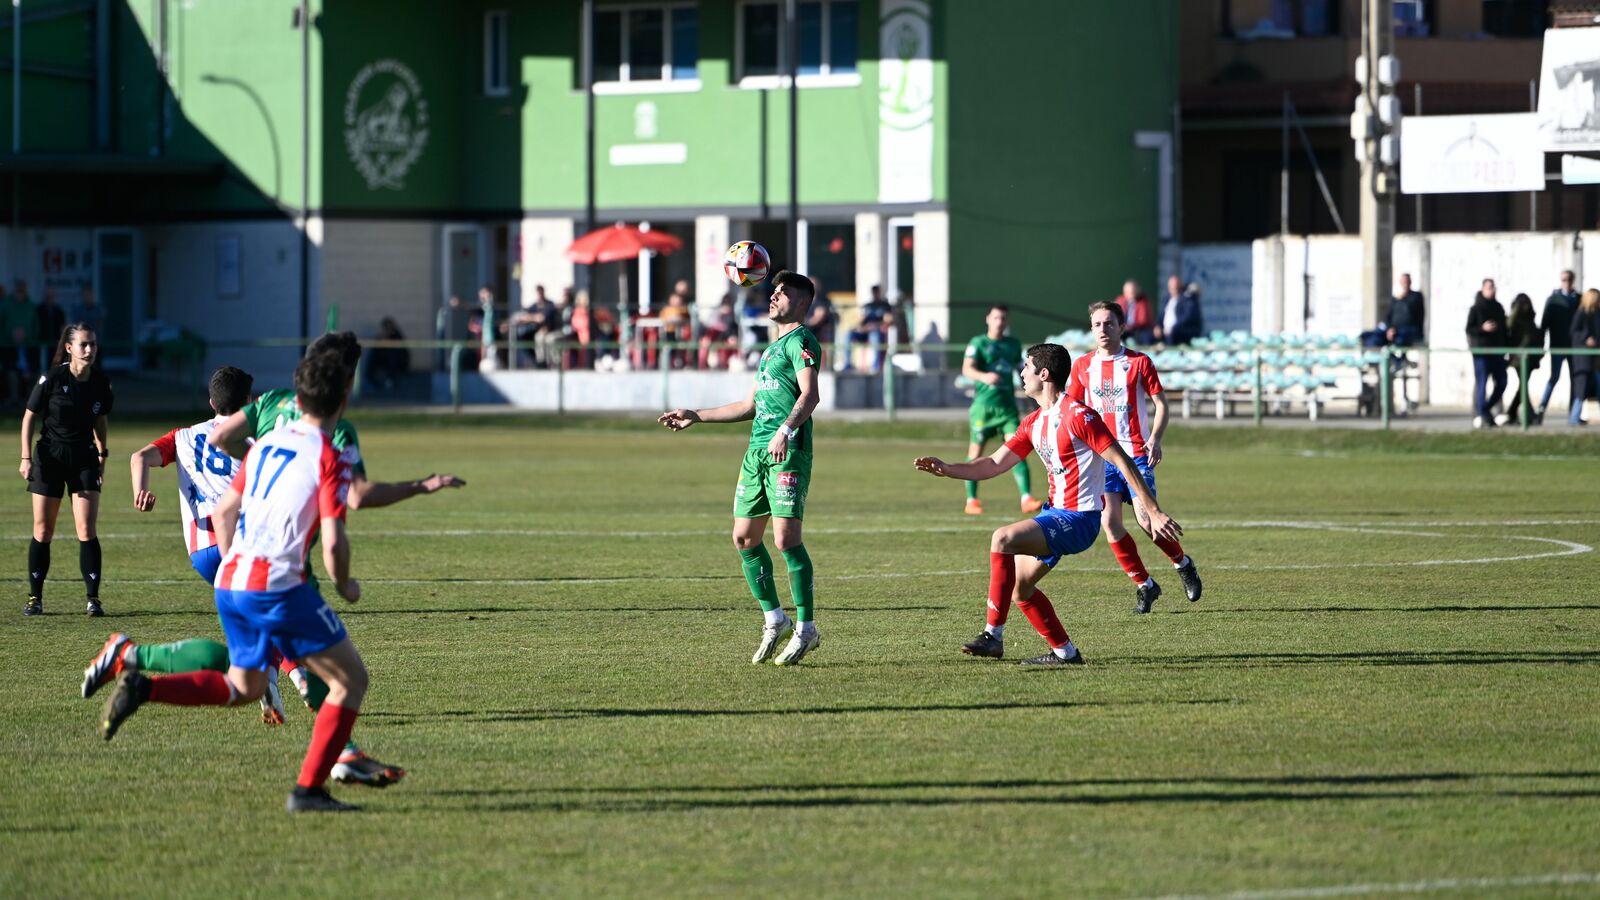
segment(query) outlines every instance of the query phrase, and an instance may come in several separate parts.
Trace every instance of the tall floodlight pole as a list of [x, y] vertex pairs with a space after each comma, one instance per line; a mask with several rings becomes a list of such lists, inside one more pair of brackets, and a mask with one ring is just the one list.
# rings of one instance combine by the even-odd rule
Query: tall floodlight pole
[[1377, 319], [1380, 305], [1389, 294], [1392, 281], [1392, 247], [1395, 230], [1395, 195], [1398, 189], [1397, 165], [1399, 154], [1399, 102], [1393, 91], [1399, 80], [1399, 62], [1394, 53], [1394, 21], [1393, 0], [1363, 0], [1362, 55], [1358, 58], [1356, 77], [1362, 89], [1352, 121], [1352, 136], [1361, 168], [1360, 191], [1360, 231], [1362, 242], [1362, 327], [1370, 327]]
[[789, 161], [789, 207], [787, 229], [787, 254], [789, 268], [798, 271], [803, 263], [798, 259], [799, 245], [798, 163], [798, 31], [796, 17], [796, 0], [785, 0], [785, 22], [786, 64], [789, 80], [789, 114], [788, 145]]
[[310, 316], [310, 262], [309, 213], [311, 174], [310, 151], [310, 97], [311, 45], [310, 40], [311, 24], [309, 0], [302, 0], [297, 11], [301, 38], [301, 155], [300, 240], [300, 330], [302, 338], [309, 338], [311, 329]]

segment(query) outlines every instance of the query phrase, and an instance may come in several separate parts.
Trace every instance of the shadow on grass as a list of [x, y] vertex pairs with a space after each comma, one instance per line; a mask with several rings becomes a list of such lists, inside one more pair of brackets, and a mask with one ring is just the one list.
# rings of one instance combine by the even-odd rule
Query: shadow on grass
[[380, 719], [391, 725], [402, 725], [414, 720], [442, 720], [456, 722], [533, 722], [559, 720], [604, 719], [736, 717], [894, 713], [952, 712], [1060, 709], [1110, 707], [1228, 704], [1237, 702], [1226, 698], [1158, 700], [1016, 702], [955, 704], [886, 705], [757, 709], [627, 708], [528, 709], [522, 710], [447, 710], [435, 712], [409, 713], [376, 711], [362, 713], [363, 719]]
[[[1233, 776], [1170, 778], [964, 781], [906, 781], [801, 785], [579, 787], [545, 790], [520, 788], [437, 791], [432, 796], [487, 801], [470, 805], [474, 812], [547, 812], [636, 813], [736, 809], [879, 806], [928, 807], [1030, 805], [1219, 804], [1394, 800], [1470, 800], [1485, 797], [1552, 799], [1600, 798], [1600, 790], [1554, 790], [1500, 789], [1472, 783], [1528, 779], [1572, 779], [1600, 777], [1596, 772], [1472, 773], [1438, 772], [1430, 773], [1311, 776]], [[1467, 786], [1468, 790], [1385, 789], [1405, 784]], [[549, 794], [550, 798], [494, 802], [490, 799]], [[1149, 791], [1084, 792], [1092, 789], [1150, 787]], [[1160, 789], [1214, 784], [1214, 789]], [[905, 795], [904, 791], [937, 793]]]
[[[694, 613], [717, 612], [750, 612], [755, 607], [751, 604], [721, 606], [660, 606], [555, 607], [549, 606], [519, 607], [475, 607], [465, 608], [443, 607], [403, 609], [370, 609], [348, 608], [338, 610], [341, 616], [423, 615], [465, 613], [524, 613]], [[947, 605], [915, 605], [910, 606], [858, 607], [828, 606], [827, 613], [868, 613], [922, 611], [944, 611], [953, 608]]]
[[1214, 654], [1185, 656], [1139, 656], [1107, 657], [1107, 663], [1141, 666], [1226, 666], [1250, 668], [1325, 666], [1462, 666], [1485, 665], [1600, 665], [1600, 650], [1550, 651], [1485, 651], [1439, 650], [1434, 651], [1311, 652]]
[[1173, 614], [1206, 614], [1211, 615], [1249, 613], [1395, 613], [1400, 614], [1474, 612], [1526, 612], [1576, 610], [1600, 610], [1600, 604], [1552, 604], [1548, 605], [1446, 605], [1415, 607], [1375, 607], [1353, 606], [1248, 608], [1194, 608], [1173, 610]]

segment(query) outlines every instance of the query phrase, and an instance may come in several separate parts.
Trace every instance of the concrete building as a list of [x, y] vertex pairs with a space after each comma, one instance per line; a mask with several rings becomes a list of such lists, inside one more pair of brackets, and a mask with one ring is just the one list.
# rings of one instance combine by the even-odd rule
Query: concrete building
[[[1082, 321], [1087, 302], [1112, 295], [1128, 275], [1154, 282], [1163, 245], [1174, 240], [1177, 4], [1081, 4], [1020, 0], [1002, 9], [954, 0], [803, 0], [798, 5], [799, 249], [787, 260], [789, 95], [776, 0], [598, 2], [591, 34], [579, 0], [425, 2], [216, 0], [24, 0], [19, 10], [21, 59], [8, 76], [22, 103], [13, 129], [12, 89], [0, 94], [0, 124], [13, 140], [0, 160], [0, 200], [9, 214], [0, 235], [0, 271], [71, 292], [96, 284], [119, 359], [133, 361], [133, 341], [184, 328], [213, 342], [211, 360], [283, 371], [292, 350], [245, 350], [236, 344], [317, 333], [334, 306], [341, 325], [368, 336], [389, 315], [409, 338], [432, 337], [437, 309], [452, 294], [471, 301], [482, 284], [513, 305], [537, 283], [554, 291], [585, 279], [561, 254], [584, 224], [587, 189], [585, 54], [595, 67], [594, 190], [598, 224], [640, 220], [684, 238], [686, 251], [626, 270], [630, 303], [687, 277], [702, 304], [723, 296], [719, 254], [734, 239], [763, 241], [779, 263], [816, 275], [845, 307], [876, 284], [913, 299], [919, 335], [962, 338], [978, 330], [988, 302], [1011, 302], [1021, 335], [1042, 335]], [[592, 287], [599, 303], [618, 300], [616, 264], [596, 271]]]

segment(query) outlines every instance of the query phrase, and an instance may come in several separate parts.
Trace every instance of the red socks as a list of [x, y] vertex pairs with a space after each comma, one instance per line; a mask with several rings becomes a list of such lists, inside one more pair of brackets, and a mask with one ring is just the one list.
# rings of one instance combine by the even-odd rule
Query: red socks
[[1016, 580], [1015, 557], [1010, 554], [990, 552], [990, 578], [988, 602], [987, 624], [991, 626], [1002, 626], [1006, 624]]
[[1153, 539], [1155, 544], [1175, 566], [1181, 564], [1185, 555], [1180, 543], [1174, 540], [1157, 537]]
[[149, 701], [177, 705], [208, 705], [225, 706], [230, 704], [234, 693], [225, 674], [210, 669], [184, 673], [151, 677]]
[[1042, 591], [1035, 590], [1028, 599], [1018, 601], [1017, 605], [1024, 613], [1037, 632], [1043, 637], [1052, 648], [1064, 647], [1071, 639], [1057, 616], [1049, 599]]
[[313, 733], [297, 784], [298, 786], [310, 789], [323, 786], [349, 738], [358, 714], [358, 709], [350, 709], [325, 702], [316, 716]]
[[1142, 562], [1134, 538], [1130, 532], [1118, 540], [1111, 543], [1111, 547], [1119, 564], [1136, 584], [1142, 584], [1150, 580], [1150, 576]]

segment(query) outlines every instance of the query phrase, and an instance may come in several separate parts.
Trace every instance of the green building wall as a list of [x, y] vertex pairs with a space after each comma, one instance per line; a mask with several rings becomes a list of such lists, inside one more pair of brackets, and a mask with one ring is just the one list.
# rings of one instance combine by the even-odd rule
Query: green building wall
[[[1173, 131], [1177, 84], [1177, 9], [1171, 0], [1065, 4], [1057, 0], [1013, 0], [1001, 21], [990, 4], [953, 2], [943, 4], [945, 57], [957, 61], [948, 72], [951, 335], [958, 337], [979, 332], [988, 302], [1010, 302], [1016, 334], [1040, 335], [1087, 323], [1086, 305], [1117, 295], [1125, 278], [1134, 277], [1156, 298], [1158, 173], [1156, 153], [1133, 148], [1136, 130]], [[1051, 23], [1051, 27], [1024, 27], [1027, 22]]]

